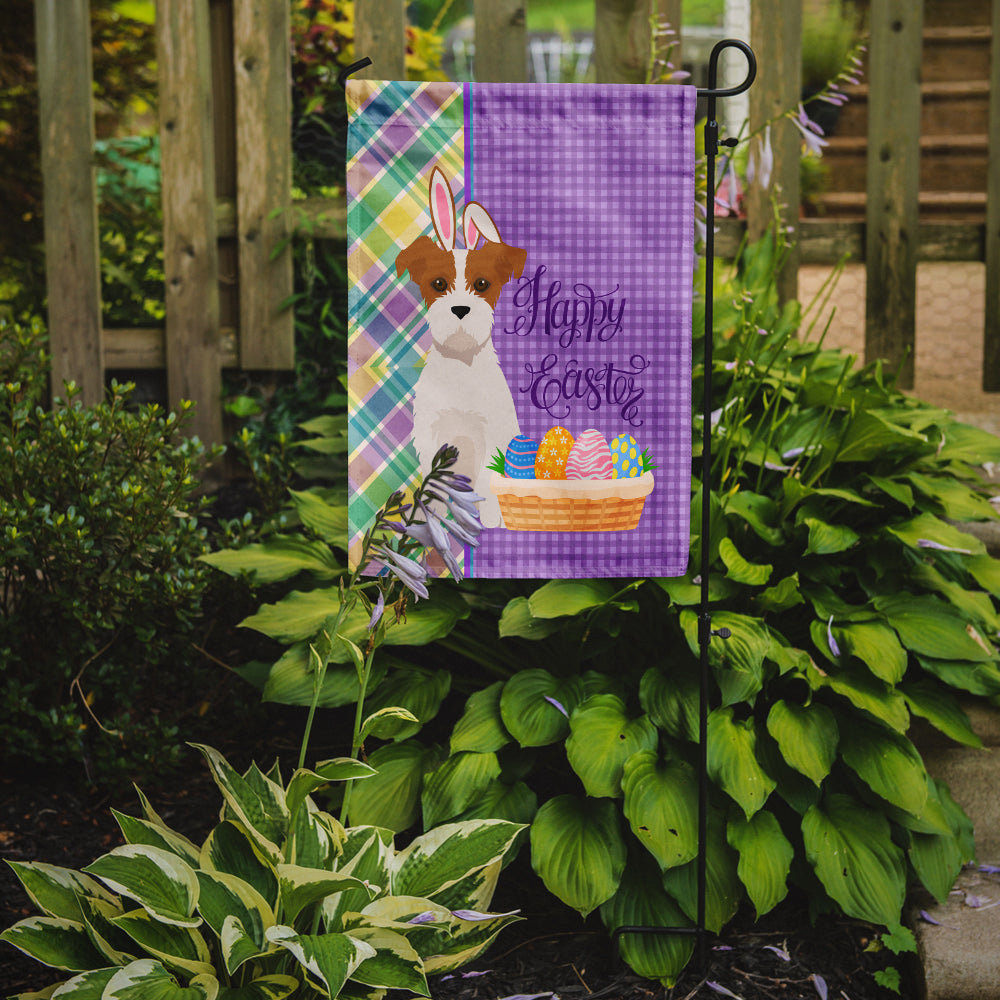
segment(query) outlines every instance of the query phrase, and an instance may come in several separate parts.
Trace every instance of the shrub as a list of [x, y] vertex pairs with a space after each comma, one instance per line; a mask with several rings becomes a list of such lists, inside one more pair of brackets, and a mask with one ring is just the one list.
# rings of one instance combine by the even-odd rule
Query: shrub
[[[156, 713], [157, 686], [190, 663], [184, 639], [196, 625], [207, 574], [196, 558], [206, 550], [205, 532], [197, 520], [204, 503], [194, 500], [198, 474], [208, 458], [205, 447], [184, 433], [189, 404], [176, 415], [152, 406], [129, 409], [130, 386], [113, 384], [105, 402], [83, 407], [73, 384], [66, 387], [66, 399], [43, 409], [45, 358], [40, 350], [41, 328], [36, 324], [0, 324], [0, 450], [4, 457], [0, 465], [0, 667], [4, 676], [0, 732], [6, 758], [63, 763], [81, 758], [98, 769], [124, 767], [145, 755], [174, 752], [175, 733]], [[134, 714], [139, 693], [144, 693], [143, 718]], [[162, 727], [161, 746], [150, 739]]]
[[16, 862], [10, 865], [41, 913], [5, 930], [0, 937], [45, 964], [73, 975], [57, 992], [65, 996], [242, 998], [381, 997], [391, 988], [429, 997], [426, 974], [450, 971], [474, 959], [517, 914], [487, 912], [504, 857], [522, 828], [505, 822], [451, 824], [398, 850], [389, 831], [364, 826], [347, 829], [316, 805], [310, 795], [332, 782], [369, 778], [373, 769], [351, 758], [339, 758], [296, 770], [286, 786], [276, 766], [265, 773], [254, 764], [241, 775], [215, 750], [202, 746], [225, 805], [219, 822], [200, 846], [167, 826], [142, 795], [143, 819], [114, 813], [127, 841], [79, 872], [47, 864]]

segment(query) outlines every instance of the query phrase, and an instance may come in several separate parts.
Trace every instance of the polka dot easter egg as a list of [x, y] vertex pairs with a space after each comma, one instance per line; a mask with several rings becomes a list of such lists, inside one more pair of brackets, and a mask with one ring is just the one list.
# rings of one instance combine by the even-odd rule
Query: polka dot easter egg
[[613, 469], [613, 478], [635, 478], [643, 474], [643, 461], [638, 444], [631, 435], [621, 434], [612, 440], [610, 447], [611, 458]]
[[535, 478], [535, 466], [539, 445], [537, 441], [525, 435], [516, 435], [509, 443], [506, 450], [504, 470], [507, 477], [518, 479], [530, 479]]
[[541, 440], [535, 462], [535, 479], [565, 479], [567, 461], [574, 442], [573, 436], [564, 427], [558, 426], [549, 430]]
[[565, 475], [567, 479], [613, 479], [612, 457], [607, 443], [601, 433], [595, 429], [586, 429], [576, 439], [568, 456]]

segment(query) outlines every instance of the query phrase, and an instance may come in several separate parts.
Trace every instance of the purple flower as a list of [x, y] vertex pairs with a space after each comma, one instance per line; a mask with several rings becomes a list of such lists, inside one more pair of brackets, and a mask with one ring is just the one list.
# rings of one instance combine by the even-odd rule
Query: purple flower
[[790, 954], [786, 949], [772, 945], [765, 945], [763, 950], [768, 950], [772, 952], [784, 961], [789, 963], [790, 959]]
[[815, 989], [821, 1000], [827, 1000], [828, 994], [828, 988], [824, 978], [817, 974], [813, 974], [811, 977]]
[[543, 699], [552, 705], [562, 714], [568, 718], [569, 714], [566, 709], [558, 700], [551, 696], [545, 695]]
[[412, 559], [384, 545], [374, 547], [373, 552], [385, 561], [390, 572], [418, 597], [429, 598], [429, 593], [426, 586], [427, 571], [421, 564]]
[[742, 998], [717, 982], [707, 981], [705, 984], [707, 987], [715, 992], [728, 997], [734, 998], [734, 1000], [742, 1000]]
[[822, 156], [822, 150], [828, 143], [823, 137], [823, 129], [808, 116], [802, 104], [800, 102], [797, 114], [790, 113], [790, 119], [801, 134], [808, 152], [818, 156]]
[[827, 632], [828, 645], [833, 656], [839, 658], [841, 655], [841, 651], [839, 646], [834, 637], [832, 630], [833, 615], [831, 614], [828, 621]]
[[919, 538], [917, 541], [917, 547], [971, 555], [972, 551], [968, 549], [953, 547], [928, 539]]
[[485, 921], [500, 917], [513, 916], [518, 914], [521, 910], [516, 910], [505, 913], [488, 913], [465, 909], [451, 910], [452, 915], [462, 920], [473, 922]]
[[379, 590], [378, 597], [368, 624], [367, 629], [370, 632], [375, 629], [382, 617], [385, 605], [384, 600], [384, 596], [381, 590]]
[[771, 141], [771, 127], [767, 124], [762, 137], [758, 137], [757, 143], [751, 146], [751, 150], [747, 168], [747, 177], [748, 183], [753, 184], [756, 179], [761, 188], [766, 190], [770, 185], [774, 164], [774, 156]]
[[407, 923], [418, 925], [433, 922], [436, 920], [436, 914], [432, 911], [425, 911], [410, 919]]

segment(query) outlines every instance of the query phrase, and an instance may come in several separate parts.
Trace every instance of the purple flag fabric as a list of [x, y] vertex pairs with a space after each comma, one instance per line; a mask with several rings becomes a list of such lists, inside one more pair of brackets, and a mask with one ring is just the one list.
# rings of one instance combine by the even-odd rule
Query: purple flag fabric
[[383, 83], [353, 80], [348, 87], [350, 119], [348, 178], [350, 518], [354, 546], [385, 496], [419, 475], [441, 443], [459, 447], [459, 468], [473, 479], [485, 528], [478, 547], [459, 554], [466, 575], [482, 577], [609, 577], [682, 575], [687, 568], [691, 486], [691, 308], [694, 259], [694, 88], [673, 86]]

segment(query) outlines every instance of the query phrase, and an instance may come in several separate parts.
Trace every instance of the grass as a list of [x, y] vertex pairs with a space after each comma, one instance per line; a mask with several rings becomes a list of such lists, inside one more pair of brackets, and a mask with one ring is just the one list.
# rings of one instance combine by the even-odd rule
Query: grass
[[[527, 26], [530, 31], [561, 31], [592, 30], [594, 23], [594, 0], [527, 0]], [[682, 0], [683, 21], [685, 25], [722, 25], [725, 0]]]

